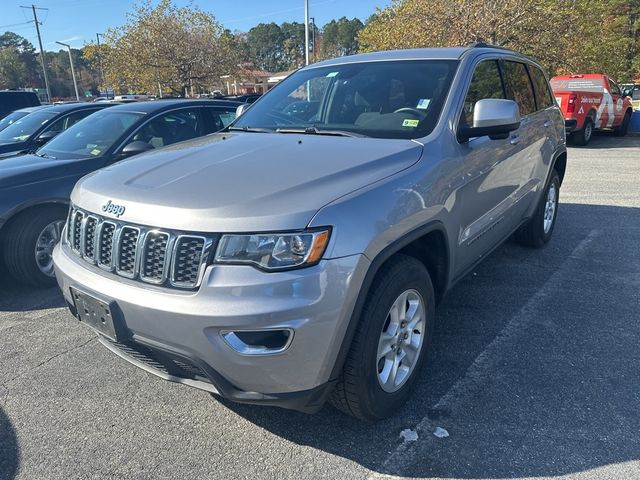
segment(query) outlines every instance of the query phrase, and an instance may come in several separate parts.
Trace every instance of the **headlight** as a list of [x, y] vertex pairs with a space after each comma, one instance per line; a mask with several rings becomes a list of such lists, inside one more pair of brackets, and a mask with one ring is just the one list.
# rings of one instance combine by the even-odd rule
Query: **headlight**
[[219, 243], [214, 260], [215, 263], [238, 264], [251, 264], [266, 270], [277, 270], [303, 267], [315, 264], [322, 258], [330, 237], [330, 228], [321, 230], [286, 233], [272, 233], [241, 235], [223, 235]]

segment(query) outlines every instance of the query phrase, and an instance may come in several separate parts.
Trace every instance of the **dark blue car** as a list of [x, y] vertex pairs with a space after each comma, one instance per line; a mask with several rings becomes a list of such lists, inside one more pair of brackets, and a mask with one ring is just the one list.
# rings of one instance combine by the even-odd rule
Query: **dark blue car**
[[238, 102], [210, 100], [163, 100], [159, 101], [117, 105], [97, 112], [69, 128], [33, 154], [18, 156], [0, 161], [0, 258], [6, 269], [14, 278], [24, 283], [42, 286], [54, 284], [54, 277], [51, 253], [60, 236], [67, 213], [70, 194], [76, 182], [86, 174], [136, 154], [218, 131], [230, 124], [234, 117]]
[[5, 129], [18, 120], [38, 110], [50, 107], [50, 105], [39, 105], [41, 106], [28, 107], [17, 110], [9, 114], [0, 120], [0, 131]]
[[113, 106], [113, 104], [87, 103], [73, 103], [49, 106], [45, 108], [40, 108], [17, 120], [0, 132], [0, 160], [7, 157], [35, 151], [60, 133], [91, 114], [104, 108]]

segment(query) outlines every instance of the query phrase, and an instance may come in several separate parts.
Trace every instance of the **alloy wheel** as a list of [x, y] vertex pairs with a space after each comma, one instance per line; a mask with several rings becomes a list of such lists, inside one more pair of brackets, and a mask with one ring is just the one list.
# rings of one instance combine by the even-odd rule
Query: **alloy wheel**
[[380, 386], [385, 392], [392, 393], [400, 389], [410, 377], [418, 361], [426, 334], [425, 329], [425, 306], [423, 298], [418, 291], [411, 289], [401, 293], [393, 303], [388, 313], [379, 339], [376, 360], [377, 376]]
[[35, 258], [37, 266], [42, 273], [48, 277], [54, 277], [54, 268], [52, 256], [53, 250], [55, 246], [61, 238], [61, 233], [63, 228], [64, 222], [63, 220], [57, 220], [48, 224], [40, 233], [37, 239], [35, 249]]

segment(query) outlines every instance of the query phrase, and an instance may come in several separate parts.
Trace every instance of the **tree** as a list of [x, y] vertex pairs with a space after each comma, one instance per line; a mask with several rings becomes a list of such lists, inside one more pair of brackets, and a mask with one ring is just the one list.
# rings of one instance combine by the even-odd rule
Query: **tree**
[[283, 70], [287, 68], [284, 52], [284, 36], [280, 26], [273, 22], [267, 24], [261, 23], [249, 30], [247, 34], [247, 42], [250, 59], [257, 68], [273, 72]]
[[136, 6], [132, 14], [128, 15], [127, 23], [121, 27], [107, 30], [99, 52], [96, 44], [85, 49], [85, 58], [95, 66], [100, 59], [104, 68], [105, 82], [120, 92], [170, 92], [190, 95], [196, 88], [208, 88], [218, 83], [221, 75], [231, 73], [237, 68], [239, 57], [230, 38], [212, 15], [191, 7], [176, 7], [171, 0], [162, 0], [155, 7], [150, 0], [146, 0]]
[[283, 55], [281, 67], [277, 70], [287, 70], [304, 66], [305, 62], [305, 30], [304, 23], [292, 22], [283, 22], [280, 27], [283, 37]]
[[390, 6], [375, 13], [359, 35], [360, 48], [365, 51], [400, 48], [459, 46], [476, 41], [484, 41], [504, 46], [535, 57], [552, 73], [605, 72], [620, 80], [629, 79], [640, 73], [638, 54], [640, 50], [640, 0], [571, 0], [481, 0], [394, 0]]
[[29, 41], [16, 33], [7, 31], [0, 36], [0, 49], [8, 48], [13, 50], [17, 53], [24, 68], [26, 77], [22, 86], [28, 85], [33, 86], [44, 86], [41, 74], [41, 69], [35, 49]]
[[5, 47], [0, 49], [0, 89], [9, 89], [24, 87], [27, 77], [26, 69], [17, 50]]
[[350, 20], [343, 16], [338, 20], [333, 20], [325, 25], [323, 29], [322, 46], [322, 57], [329, 58], [338, 56], [351, 55], [358, 52], [358, 35], [360, 31], [364, 26], [362, 22], [356, 18]]

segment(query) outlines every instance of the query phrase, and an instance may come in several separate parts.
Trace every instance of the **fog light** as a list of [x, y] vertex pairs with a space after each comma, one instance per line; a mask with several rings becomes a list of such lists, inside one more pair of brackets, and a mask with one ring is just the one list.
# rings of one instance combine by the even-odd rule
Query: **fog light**
[[293, 330], [289, 329], [283, 329], [279, 330], [238, 331], [222, 331], [221, 336], [230, 347], [237, 352], [244, 355], [265, 355], [274, 354], [282, 352], [288, 348], [293, 338]]

